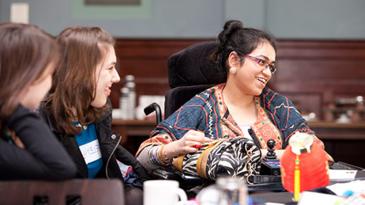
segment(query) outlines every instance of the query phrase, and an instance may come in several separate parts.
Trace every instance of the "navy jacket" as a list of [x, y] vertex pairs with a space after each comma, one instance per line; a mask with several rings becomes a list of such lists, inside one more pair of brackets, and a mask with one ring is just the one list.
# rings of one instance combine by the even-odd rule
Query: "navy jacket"
[[[0, 180], [17, 180], [32, 179], [55, 180], [61, 180], [74, 177], [76, 173], [76, 167], [62, 145], [58, 142], [56, 138], [47, 126], [37, 114], [24, 107], [19, 105], [13, 113], [7, 119], [3, 120], [3, 127], [0, 139]], [[20, 148], [15, 145], [9, 137], [4, 133], [8, 129], [14, 132], [24, 145], [25, 149]]]

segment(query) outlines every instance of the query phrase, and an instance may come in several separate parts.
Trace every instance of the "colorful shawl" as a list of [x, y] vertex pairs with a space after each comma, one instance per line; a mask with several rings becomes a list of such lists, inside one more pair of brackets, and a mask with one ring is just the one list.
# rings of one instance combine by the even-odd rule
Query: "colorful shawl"
[[[287, 97], [282, 96], [268, 88], [265, 88], [260, 96], [255, 97], [256, 107], [258, 115], [257, 121], [251, 126], [252, 130], [250, 134], [253, 140], [247, 140], [239, 127], [230, 114], [222, 98], [222, 92], [225, 84], [219, 84], [202, 92], [191, 99], [169, 117], [163, 121], [152, 131], [151, 136], [155, 136], [143, 142], [140, 147], [138, 153], [148, 146], [157, 148], [152, 145], [161, 145], [182, 138], [187, 131], [192, 130], [196, 130], [204, 132], [206, 137], [220, 141], [224, 139], [228, 141], [237, 137], [244, 138], [244, 145], [248, 141], [255, 146], [252, 150], [258, 150], [267, 148], [266, 142], [270, 139], [275, 140], [276, 144], [275, 149], [281, 149], [285, 148], [291, 135], [298, 131], [314, 134], [293, 104]], [[207, 160], [207, 156], [202, 156], [198, 153], [195, 158], [191, 155], [182, 159], [181, 157], [174, 161], [175, 168], [182, 170], [190, 161], [194, 161], [193, 165], [195, 166], [199, 157]], [[158, 163], [157, 149], [151, 149], [150, 156], [150, 160]], [[206, 176], [208, 171], [204, 163], [204, 167], [197, 167], [198, 170], [205, 170], [200, 175]], [[257, 159], [243, 159], [246, 160], [257, 161]], [[254, 154], [256, 158], [258, 154]]]

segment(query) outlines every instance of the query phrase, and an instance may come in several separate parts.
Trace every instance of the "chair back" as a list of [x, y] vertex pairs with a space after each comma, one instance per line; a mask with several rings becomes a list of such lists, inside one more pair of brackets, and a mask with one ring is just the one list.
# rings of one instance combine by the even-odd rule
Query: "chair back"
[[167, 64], [168, 64], [168, 76], [169, 84], [170, 88], [185, 86], [200, 85], [206, 85], [208, 84], [213, 85], [225, 82], [226, 81], [227, 71], [223, 68], [220, 67], [217, 63], [213, 61], [211, 57], [217, 49], [218, 45], [214, 40], [205, 42], [194, 44], [175, 53], [169, 56]]
[[58, 181], [0, 181], [0, 205], [7, 205], [27, 204], [32, 205], [74, 205], [78, 204], [89, 205], [100, 205], [104, 204], [113, 205], [124, 205], [124, 195], [123, 186], [120, 180], [114, 179], [113, 180], [99, 179], [87, 180], [79, 179], [74, 180]]
[[[217, 49], [218, 44], [214, 41], [209, 41], [192, 45], [171, 55], [168, 59], [168, 75], [169, 85], [171, 89], [166, 92], [165, 97], [165, 103], [164, 118], [168, 117], [179, 108], [197, 94], [215, 85], [222, 83], [226, 81], [227, 72], [223, 67], [223, 69], [215, 62], [210, 58]], [[154, 176], [158, 178], [177, 180], [180, 182], [180, 186], [190, 194], [194, 196], [196, 191], [200, 190], [202, 184], [206, 185], [212, 182], [196, 176], [188, 176], [171, 169], [171, 166], [163, 169], [155, 169], [152, 174]], [[159, 124], [162, 118], [161, 113], [161, 109], [158, 104], [152, 103], [144, 109], [146, 115], [156, 111], [156, 123]]]
[[221, 69], [216, 62], [211, 59], [212, 54], [216, 51], [218, 44], [214, 41], [208, 41], [194, 44], [171, 55], [168, 59], [168, 76], [170, 88], [165, 95], [165, 118], [167, 117], [179, 108], [185, 103], [197, 94], [214, 85], [225, 82], [226, 78], [226, 71]]
[[165, 117], [169, 116], [178, 109], [185, 103], [197, 94], [215, 85], [206, 84], [208, 85], [200, 85], [184, 86], [176, 87], [167, 91], [165, 95]]

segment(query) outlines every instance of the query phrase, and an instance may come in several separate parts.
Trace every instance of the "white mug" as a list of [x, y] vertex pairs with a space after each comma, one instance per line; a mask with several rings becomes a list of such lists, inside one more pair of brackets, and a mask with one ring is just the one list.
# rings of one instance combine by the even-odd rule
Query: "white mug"
[[[144, 205], [173, 205], [180, 204], [187, 201], [187, 196], [185, 192], [180, 187], [179, 189], [179, 184], [177, 181], [171, 180], [149, 180], [144, 182], [143, 189], [144, 187], [143, 193], [144, 197], [143, 198]], [[178, 203], [179, 199], [179, 197], [181, 202], [180, 203]]]

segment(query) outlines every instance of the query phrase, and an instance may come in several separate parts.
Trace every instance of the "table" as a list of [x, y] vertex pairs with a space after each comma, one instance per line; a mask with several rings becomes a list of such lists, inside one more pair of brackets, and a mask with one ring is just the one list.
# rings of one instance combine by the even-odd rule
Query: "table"
[[129, 120], [117, 119], [113, 119], [112, 124], [113, 133], [114, 132], [119, 133], [121, 136], [121, 144], [128, 150], [133, 154], [135, 154], [140, 144], [149, 137], [150, 133], [154, 128], [156, 126], [155, 121], [151, 120]]
[[315, 131], [318, 137], [322, 139], [329, 140], [365, 140], [365, 122], [349, 123], [340, 123], [330, 122], [318, 121], [314, 121], [312, 122], [308, 122], [309, 127]]
[[112, 127], [114, 131], [119, 133], [122, 137], [122, 141], [121, 142], [122, 144], [126, 142], [128, 137], [147, 137], [157, 124], [152, 120], [129, 120], [117, 119], [113, 119], [112, 123]]

